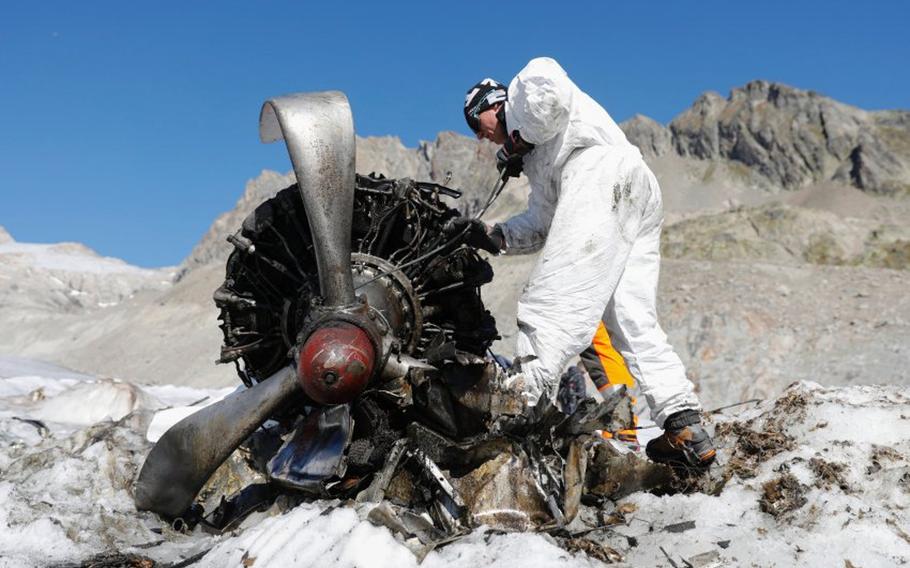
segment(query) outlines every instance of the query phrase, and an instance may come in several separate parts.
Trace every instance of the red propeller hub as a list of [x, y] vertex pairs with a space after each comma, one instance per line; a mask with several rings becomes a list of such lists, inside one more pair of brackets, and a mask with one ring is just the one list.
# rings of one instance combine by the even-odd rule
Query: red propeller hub
[[298, 369], [298, 379], [306, 395], [315, 402], [327, 405], [342, 404], [352, 401], [364, 390], [373, 372], [375, 360], [375, 349], [366, 332], [356, 325], [341, 320], [319, 328], [310, 335], [299, 352]]

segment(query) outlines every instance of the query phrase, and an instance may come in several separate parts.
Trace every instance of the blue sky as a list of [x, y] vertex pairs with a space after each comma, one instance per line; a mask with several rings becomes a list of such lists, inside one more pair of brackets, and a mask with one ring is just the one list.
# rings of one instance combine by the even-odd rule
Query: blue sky
[[256, 131], [260, 103], [268, 97], [294, 91], [340, 89], [349, 94], [359, 135], [398, 135], [410, 147], [444, 129], [468, 133], [460, 110], [465, 90], [485, 75], [507, 82], [532, 56], [555, 56], [578, 84], [620, 121], [638, 112], [666, 123], [707, 89], [723, 93], [756, 78], [786, 82], [868, 109], [910, 108], [910, 41], [905, 27], [910, 20], [910, 2], [613, 2], [251, 2], [85, 2], [6, 2], [0, 9], [0, 221], [20, 242], [82, 241], [101, 253], [144, 266], [171, 265], [181, 261], [218, 214], [233, 207], [247, 180], [266, 168], [287, 171], [289, 164], [283, 146], [259, 144]]

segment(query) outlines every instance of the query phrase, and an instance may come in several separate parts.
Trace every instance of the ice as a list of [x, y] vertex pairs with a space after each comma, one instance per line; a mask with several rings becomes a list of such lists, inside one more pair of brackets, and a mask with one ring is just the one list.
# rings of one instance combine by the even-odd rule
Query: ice
[[[198, 529], [188, 534], [179, 534], [153, 514], [135, 511], [130, 487], [156, 435], [181, 417], [229, 394], [233, 389], [197, 389], [175, 386], [146, 387], [92, 377], [33, 361], [0, 357], [0, 527], [0, 566], [23, 567], [82, 562], [99, 554], [136, 554], [167, 564], [198, 556], [198, 566], [424, 567], [589, 567], [603, 564], [581, 552], [569, 553], [547, 534], [504, 534], [481, 528], [462, 539], [430, 552], [420, 564], [412, 551], [387, 529], [367, 522], [365, 506], [315, 500], [284, 511], [276, 507], [251, 517], [230, 533], [215, 537]], [[737, 422], [760, 433], [774, 429], [793, 440], [789, 448], [754, 462], [751, 476], [732, 475], [718, 495], [699, 493], [670, 495], [634, 494], [617, 503], [628, 513], [608, 530], [590, 533], [589, 538], [622, 554], [626, 566], [672, 565], [714, 566], [891, 566], [910, 562], [910, 408], [910, 388], [888, 387], [825, 388], [804, 382], [760, 406], [735, 408], [715, 416], [715, 426]], [[806, 503], [776, 517], [760, 509], [764, 483], [792, 474], [798, 481]], [[721, 469], [733, 459], [734, 437], [719, 436]], [[835, 464], [831, 469], [819, 469], [819, 464]]]
[[241, 566], [244, 558], [255, 559], [255, 565], [270, 566], [312, 566], [389, 568], [417, 566], [415, 558], [409, 550], [397, 542], [388, 531], [360, 520], [356, 512], [350, 508], [337, 508], [324, 515], [325, 504], [315, 503], [302, 505], [283, 515], [267, 519], [240, 535], [219, 544], [200, 562], [200, 566], [219, 568], [226, 566]]
[[[32, 359], [10, 356], [0, 356], [0, 379], [7, 379], [15, 377], [34, 377], [40, 381], [46, 382], [50, 379], [93, 380], [92, 376], [49, 363]], [[1, 392], [0, 396], [6, 396]]]
[[577, 554], [571, 554], [556, 545], [545, 536], [525, 533], [507, 534], [493, 534], [482, 529], [463, 540], [429, 555], [421, 566], [436, 568], [453, 567], [477, 568], [483, 566], [495, 566], [499, 568], [538, 568], [561, 567], [602, 567], [603, 563]]
[[[322, 503], [302, 505], [283, 515], [267, 519], [246, 530], [242, 535], [218, 544], [198, 565], [216, 568], [241, 565], [244, 559], [256, 566], [325, 566], [335, 568], [406, 568], [419, 566], [415, 556], [386, 530], [362, 520], [355, 510]], [[428, 555], [420, 565], [427, 568], [495, 566], [505, 568], [543, 568], [568, 566], [589, 567], [602, 566], [599, 562], [572, 555], [541, 535], [525, 534], [495, 534], [481, 529], [466, 539]], [[335, 506], [327, 515], [325, 508]]]

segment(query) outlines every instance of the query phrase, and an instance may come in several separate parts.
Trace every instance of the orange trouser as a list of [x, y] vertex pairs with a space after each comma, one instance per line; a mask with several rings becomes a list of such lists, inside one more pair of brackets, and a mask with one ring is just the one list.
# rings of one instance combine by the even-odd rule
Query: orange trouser
[[[597, 389], [601, 392], [614, 385], [626, 385], [630, 392], [636, 384], [622, 356], [613, 346], [605, 326], [600, 321], [591, 345], [580, 354], [580, 358]], [[634, 429], [618, 431], [618, 438], [636, 442], [637, 437]], [[637, 425], [637, 415], [633, 419], [633, 426]], [[632, 401], [633, 409], [636, 401], [633, 396]]]

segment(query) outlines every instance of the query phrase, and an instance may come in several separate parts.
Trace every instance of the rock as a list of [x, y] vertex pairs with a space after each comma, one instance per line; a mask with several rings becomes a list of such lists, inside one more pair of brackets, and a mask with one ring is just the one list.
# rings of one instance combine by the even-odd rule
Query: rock
[[907, 186], [899, 181], [905, 167], [887, 148], [879, 139], [864, 131], [859, 137], [858, 145], [851, 151], [848, 159], [838, 169], [833, 179], [844, 181], [863, 189], [867, 189], [879, 193], [892, 194], [905, 193]]
[[669, 129], [652, 119], [643, 115], [637, 114], [631, 118], [619, 124], [630, 142], [638, 147], [646, 159], [667, 154], [673, 151], [671, 134]]
[[34, 244], [13, 242], [11, 239], [0, 244], [0, 303], [7, 314], [23, 309], [52, 313], [72, 313], [114, 306], [145, 290], [163, 290], [171, 285], [173, 269], [145, 269], [131, 265], [119, 259], [101, 256], [86, 246], [78, 243]]
[[682, 156], [690, 156], [702, 159], [716, 158], [720, 154], [719, 133], [718, 127], [720, 114], [726, 103], [722, 96], [715, 92], [707, 92], [699, 96], [690, 108], [679, 115], [670, 123], [669, 128], [673, 137], [673, 144], [678, 154]]
[[245, 217], [263, 201], [271, 197], [281, 189], [296, 182], [293, 172], [282, 174], [268, 170], [263, 170], [258, 177], [247, 181], [244, 191], [234, 208], [230, 211], [222, 214], [216, 219], [205, 234], [182, 263], [180, 278], [188, 271], [212, 262], [224, 262], [231, 250], [231, 245], [226, 242], [226, 237], [237, 230]]
[[0, 226], [0, 244], [11, 243], [15, 241], [8, 231], [2, 226]]
[[688, 109], [673, 119], [669, 126], [676, 152], [687, 158], [732, 160], [757, 171], [774, 184], [787, 189], [795, 189], [813, 182], [832, 180], [842, 181], [871, 192], [887, 194], [907, 193], [910, 183], [910, 113], [901, 111], [869, 112], [837, 102], [812, 91], [803, 91], [786, 85], [764, 81], [754, 81], [734, 90], [726, 100], [715, 93], [705, 93]]

